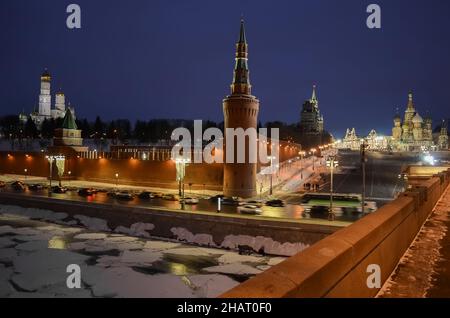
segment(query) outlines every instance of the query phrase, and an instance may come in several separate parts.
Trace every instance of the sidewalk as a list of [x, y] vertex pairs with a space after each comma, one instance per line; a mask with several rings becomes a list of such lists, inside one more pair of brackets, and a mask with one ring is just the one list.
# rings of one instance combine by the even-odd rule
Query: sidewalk
[[[100, 189], [126, 191], [124, 190], [137, 191], [146, 191], [168, 193], [178, 194], [178, 189], [160, 188], [155, 187], [135, 186], [127, 185], [118, 183], [118, 185], [109, 183], [96, 182], [79, 180], [63, 180], [62, 182], [63, 186], [67, 187], [82, 188], [88, 188], [90, 187]], [[49, 180], [43, 177], [29, 176], [25, 177], [24, 175], [0, 175], [0, 181], [11, 182], [17, 181], [21, 181], [27, 184], [33, 184], [37, 183], [44, 184], [49, 184]], [[188, 186], [185, 184], [185, 195], [187, 196], [193, 194], [200, 196], [213, 196], [221, 193], [217, 191], [207, 190], [194, 190], [190, 191]], [[52, 185], [58, 185], [58, 180], [52, 180]]]
[[402, 298], [406, 297], [419, 298], [450, 298], [450, 186], [437, 204], [433, 213], [427, 221], [416, 239], [405, 254], [391, 278], [388, 280], [378, 296], [384, 298]]

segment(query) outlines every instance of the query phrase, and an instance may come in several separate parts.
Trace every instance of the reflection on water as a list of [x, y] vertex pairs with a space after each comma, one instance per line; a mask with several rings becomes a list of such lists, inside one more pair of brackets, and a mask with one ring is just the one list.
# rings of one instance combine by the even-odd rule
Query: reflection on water
[[[195, 212], [201, 211], [210, 212], [217, 212], [217, 204], [207, 199], [200, 199], [198, 204], [194, 205], [184, 205], [184, 207], [177, 201], [171, 201], [160, 199], [151, 199], [151, 200], [135, 198], [129, 201], [125, 200], [119, 200], [109, 196], [104, 192], [99, 192], [94, 195], [85, 197], [78, 195], [77, 191], [69, 191], [65, 194], [52, 194], [52, 198], [57, 199], [62, 199], [92, 203], [115, 204], [126, 206], [155, 207], [159, 207], [177, 210], [181, 210]], [[302, 219], [328, 219], [328, 211], [326, 208], [322, 211], [315, 211], [312, 213], [305, 211], [305, 207], [299, 204], [287, 204], [284, 208], [276, 207], [262, 206], [262, 212], [261, 216], [273, 218]], [[363, 214], [342, 213], [336, 216], [336, 220], [343, 221], [348, 221], [352, 222], [364, 216]], [[221, 209], [221, 213], [232, 214], [238, 214], [237, 206], [222, 205]], [[33, 195], [47, 196], [46, 191], [28, 192], [24, 194]]]
[[58, 249], [62, 250], [67, 249], [69, 243], [67, 239], [65, 237], [55, 236], [48, 241], [48, 248], [51, 249]]

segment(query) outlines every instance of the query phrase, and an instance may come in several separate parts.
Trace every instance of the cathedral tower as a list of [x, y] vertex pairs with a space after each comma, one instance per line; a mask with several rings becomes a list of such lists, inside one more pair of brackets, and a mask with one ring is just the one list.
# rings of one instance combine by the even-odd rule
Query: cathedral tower
[[39, 115], [41, 116], [50, 117], [51, 115], [51, 94], [50, 89], [51, 81], [51, 77], [47, 69], [46, 68], [44, 72], [41, 76], [41, 86], [39, 98]]
[[[223, 108], [225, 124], [225, 132], [227, 128], [241, 128], [245, 130], [249, 128], [257, 129], [258, 116], [259, 112], [259, 100], [251, 94], [251, 86], [249, 77], [248, 58], [248, 46], [245, 31], [244, 21], [241, 20], [240, 34], [238, 43], [236, 45], [236, 53], [234, 75], [231, 87], [231, 94], [224, 99], [223, 104]], [[256, 195], [256, 182], [257, 164], [248, 162], [248, 142], [246, 145], [246, 163], [237, 163], [236, 156], [237, 148], [235, 139], [234, 156], [235, 160], [234, 163], [224, 163], [224, 186], [223, 188], [225, 196], [236, 196], [246, 198], [252, 197]], [[227, 142], [225, 137], [225, 152]], [[224, 158], [226, 160], [226, 152]]]

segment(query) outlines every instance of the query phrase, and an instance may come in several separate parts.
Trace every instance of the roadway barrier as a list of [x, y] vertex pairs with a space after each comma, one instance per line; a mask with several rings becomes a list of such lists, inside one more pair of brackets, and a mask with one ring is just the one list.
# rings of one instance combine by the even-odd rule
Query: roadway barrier
[[381, 270], [381, 285], [388, 279], [402, 257], [431, 213], [438, 200], [449, 185], [450, 175], [450, 169], [442, 168], [435, 171], [438, 175], [419, 181], [410, 189], [395, 200], [381, 208], [376, 212], [325, 238], [311, 247], [247, 281], [221, 296], [227, 298], [255, 298], [308, 297], [312, 298], [331, 297], [359, 298], [374, 297], [379, 292], [379, 288], [370, 288], [367, 281], [371, 273], [368, 272], [369, 265], [378, 265]]

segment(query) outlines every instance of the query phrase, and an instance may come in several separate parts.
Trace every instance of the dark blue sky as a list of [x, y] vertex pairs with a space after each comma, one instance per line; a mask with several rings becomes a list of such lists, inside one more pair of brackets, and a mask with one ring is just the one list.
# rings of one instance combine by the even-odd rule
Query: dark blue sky
[[[450, 0], [370, 0], [299, 0], [285, 1], [249, 0], [245, 1], [177, 0], [89, 0], [1, 0], [0, 5], [0, 115], [30, 110], [38, 103], [39, 77], [44, 67], [48, 67], [53, 77], [53, 93], [60, 85], [76, 109], [78, 117], [127, 118], [132, 119], [177, 118], [222, 120], [222, 100], [229, 92], [234, 60], [234, 53], [241, 14], [245, 16], [250, 52], [250, 66], [253, 92], [261, 101], [260, 121], [279, 120], [290, 122], [298, 122], [301, 103], [311, 95], [311, 85], [316, 82], [326, 128], [340, 136], [348, 126], [367, 133], [371, 127], [388, 134], [396, 107], [405, 108], [408, 90], [413, 89], [418, 110], [424, 115], [428, 109], [437, 124], [442, 117], [449, 117], [450, 85]], [[82, 30], [68, 30], [65, 25], [65, 7], [71, 3], [78, 3], [82, 9]], [[366, 26], [366, 6], [375, 2], [382, 7], [382, 30], [369, 30]]]

